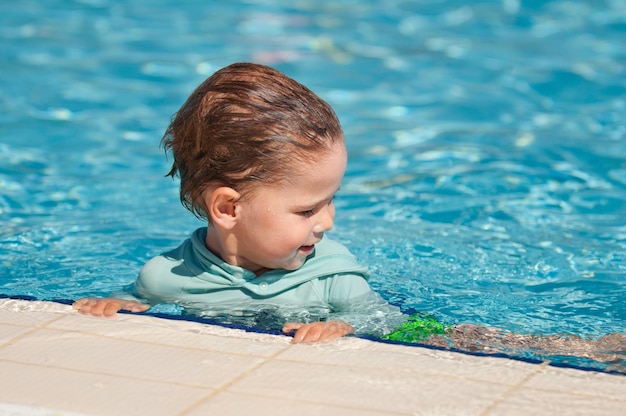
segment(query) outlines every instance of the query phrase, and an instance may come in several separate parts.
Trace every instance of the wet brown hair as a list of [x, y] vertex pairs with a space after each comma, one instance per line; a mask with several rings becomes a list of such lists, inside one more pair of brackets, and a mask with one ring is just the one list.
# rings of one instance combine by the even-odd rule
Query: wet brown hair
[[198, 217], [208, 219], [204, 203], [204, 192], [211, 186], [229, 186], [244, 195], [253, 191], [254, 184], [275, 184], [287, 180], [297, 167], [298, 163], [315, 161], [337, 143], [343, 143], [343, 134], [338, 118], [330, 106], [306, 87], [276, 70], [266, 66], [250, 63], [235, 63], [219, 70], [202, 83], [189, 97], [174, 117], [164, 135], [161, 143], [166, 152], [171, 152], [173, 156], [173, 165], [167, 176], [180, 176], [180, 196], [182, 204]]

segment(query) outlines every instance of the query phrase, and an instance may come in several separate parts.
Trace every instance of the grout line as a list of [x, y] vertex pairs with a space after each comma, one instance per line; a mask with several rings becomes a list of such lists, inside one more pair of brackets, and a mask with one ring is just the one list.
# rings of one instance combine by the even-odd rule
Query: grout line
[[9, 346], [23, 338], [32, 334], [36, 332], [41, 328], [32, 326], [31, 327], [27, 329], [23, 332], [9, 339], [4, 342], [0, 343], [0, 350], [8, 346]]
[[527, 382], [531, 379], [537, 374], [545, 369], [550, 363], [550, 361], [545, 361], [540, 363], [536, 369], [528, 374], [517, 383], [509, 388], [483, 410], [480, 414], [481, 416], [485, 416], [489, 414], [497, 405], [501, 403], [510, 396]]
[[28, 325], [28, 326], [9, 324], [11, 323], [3, 323], [7, 325], [20, 328], [27, 328], [25, 331], [9, 339], [5, 342], [0, 343], [0, 349], [8, 346], [42, 329], [53, 329], [48, 327], [48, 325], [60, 320], [65, 316], [58, 316], [43, 323]]
[[188, 413], [202, 404], [208, 401], [221, 392], [226, 392], [230, 386], [246, 377], [267, 363], [273, 360], [277, 356], [288, 349], [291, 345], [287, 345], [286, 347], [281, 349], [270, 356], [259, 357], [263, 359], [257, 364], [237, 375], [226, 383], [210, 392], [207, 396], [198, 400], [179, 413], [178, 415], [182, 416]]
[[[210, 392], [206, 397], [202, 398], [190, 405], [184, 410], [177, 414], [177, 416], [184, 416], [198, 407], [212, 399], [220, 393], [228, 393], [236, 395], [266, 398], [274, 400], [289, 401], [296, 403], [305, 403], [332, 407], [344, 409], [361, 410], [370, 410], [372, 409], [354, 407], [320, 401], [298, 400], [294, 400], [290, 398], [282, 396], [264, 395], [258, 395], [228, 390], [232, 385], [245, 378], [266, 364], [272, 361], [281, 361], [276, 358], [289, 349], [293, 345], [287, 345], [286, 347], [265, 358], [261, 362], [238, 375], [218, 388]], [[409, 414], [402, 412], [385, 412], [380, 414], [403, 416]]]

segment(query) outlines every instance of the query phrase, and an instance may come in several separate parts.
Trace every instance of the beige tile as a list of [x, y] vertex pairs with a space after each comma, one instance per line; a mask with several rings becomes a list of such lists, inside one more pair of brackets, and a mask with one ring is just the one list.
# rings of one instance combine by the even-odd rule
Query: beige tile
[[480, 357], [418, 347], [392, 345], [355, 338], [344, 338], [328, 344], [310, 345], [289, 345], [290, 338], [252, 333], [210, 325], [138, 315], [122, 315], [114, 319], [92, 318], [79, 315], [68, 306], [48, 302], [0, 301], [0, 374], [10, 376], [0, 377], [0, 405], [8, 403], [28, 410], [43, 409], [42, 416], [53, 415], [45, 409], [59, 409], [59, 413], [152, 415], [249, 414], [274, 416], [283, 414], [382, 415], [452, 414], [457, 415], [598, 414], [619, 415], [626, 406], [626, 377], [601, 373], [541, 366], [508, 359]]
[[187, 348], [191, 347], [211, 351], [267, 357], [271, 356], [288, 347], [290, 340], [286, 337], [278, 337], [265, 334], [250, 333], [240, 330], [221, 327], [194, 322], [165, 319], [139, 315], [120, 315], [114, 318], [100, 318], [80, 315], [76, 313], [68, 315], [50, 324], [49, 328], [77, 331], [90, 334], [95, 334], [108, 337], [153, 343], [166, 346]]
[[296, 401], [282, 398], [278, 399], [249, 395], [229, 393], [221, 393], [188, 412], [185, 412], [185, 416], [202, 416], [209, 415], [232, 416], [248, 415], [261, 416], [317, 416], [321, 415], [344, 416], [378, 416], [388, 414], [393, 416], [399, 413], [390, 413], [361, 408], [351, 408], [327, 405], [316, 403], [311, 403], [300, 400]]
[[295, 345], [278, 355], [276, 359], [334, 365], [367, 368], [384, 369], [390, 372], [408, 370], [420, 373], [452, 376], [469, 379], [514, 385], [520, 382], [530, 374], [538, 370], [538, 365], [504, 358], [482, 357], [415, 346], [394, 345], [352, 338], [345, 338], [329, 344], [309, 345]]
[[524, 416], [532, 415], [553, 416], [591, 416], [595, 415], [602, 416], [620, 416], [625, 414], [626, 402], [622, 401], [608, 400], [595, 397], [588, 397], [562, 393], [547, 392], [524, 388], [517, 390], [500, 403], [489, 409], [488, 415]]
[[258, 368], [241, 380], [227, 388], [231, 392], [253, 394], [275, 399], [285, 399], [353, 408], [402, 413], [447, 414], [461, 415], [466, 414], [475, 415], [503, 394], [509, 387], [495, 384], [472, 382], [436, 375], [425, 375], [406, 370], [388, 371], [377, 369], [356, 368], [282, 361], [271, 361]]
[[623, 400], [626, 408], [626, 376], [622, 375], [613, 375], [604, 373], [563, 368], [553, 367], [547, 367], [532, 377], [524, 386], [524, 387], [556, 392], [564, 392], [592, 396], [609, 399]]
[[12, 340], [16, 337], [31, 331], [31, 328], [22, 326], [18, 326], [3, 324], [0, 323], [0, 349], [6, 343], [10, 342]]
[[[120, 415], [131, 416], [135, 415], [168, 416], [174, 415], [211, 393], [211, 390], [137, 379], [94, 374], [48, 367], [0, 361], [0, 398], [0, 402], [35, 408], [60, 409], [66, 412], [80, 413], [92, 415]], [[65, 413], [54, 413], [60, 415]], [[30, 415], [34, 413], [23, 413]]]
[[261, 362], [261, 358], [239, 355], [232, 355], [189, 348], [185, 349], [146, 343], [106, 338], [74, 332], [68, 332], [46, 329], [40, 329], [1, 349], [0, 358], [17, 362], [36, 364], [108, 375], [155, 381], [166, 380], [171, 383], [178, 383], [189, 386], [208, 387], [219, 387]]

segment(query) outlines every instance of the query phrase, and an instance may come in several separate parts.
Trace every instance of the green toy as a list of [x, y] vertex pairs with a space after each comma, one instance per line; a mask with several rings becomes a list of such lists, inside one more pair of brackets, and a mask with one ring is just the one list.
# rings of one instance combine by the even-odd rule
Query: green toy
[[424, 341], [432, 335], [446, 335], [449, 327], [439, 322], [433, 316], [423, 313], [414, 313], [407, 318], [407, 321], [398, 326], [394, 331], [381, 337], [384, 339], [393, 341], [408, 342], [406, 343]]

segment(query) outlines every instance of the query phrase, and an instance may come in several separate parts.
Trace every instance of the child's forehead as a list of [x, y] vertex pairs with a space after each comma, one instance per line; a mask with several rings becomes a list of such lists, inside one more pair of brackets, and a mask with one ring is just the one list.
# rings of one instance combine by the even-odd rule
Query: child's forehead
[[263, 184], [253, 191], [250, 200], [262, 200], [271, 204], [279, 203], [303, 208], [315, 205], [332, 199], [339, 190], [341, 184], [340, 179], [335, 183], [324, 181], [318, 181], [313, 177], [304, 177], [305, 181], [288, 181], [288, 180], [273, 184]]
[[347, 155], [344, 147], [337, 145], [331, 150], [318, 154], [313, 155], [309, 158], [305, 158], [294, 157], [291, 161], [284, 165], [283, 173], [276, 181], [274, 185], [277, 187], [302, 186], [328, 184], [329, 185], [340, 182], [344, 175], [347, 162]]

